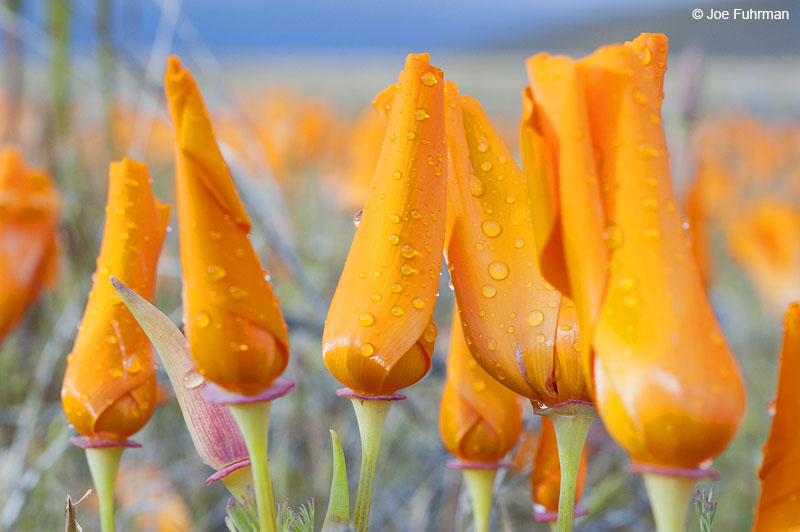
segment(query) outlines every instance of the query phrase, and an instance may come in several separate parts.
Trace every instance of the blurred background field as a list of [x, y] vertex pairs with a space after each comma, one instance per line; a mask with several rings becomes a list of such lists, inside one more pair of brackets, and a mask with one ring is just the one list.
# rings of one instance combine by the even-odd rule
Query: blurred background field
[[[163, 99], [162, 76], [167, 55], [177, 53], [198, 79], [243, 199], [254, 222], [253, 241], [270, 273], [291, 333], [292, 353], [286, 376], [297, 381], [297, 389], [273, 406], [270, 452], [276, 496], [296, 506], [313, 496], [321, 524], [330, 480], [329, 428], [336, 429], [344, 445], [352, 485], [357, 477], [360, 454], [354, 415], [348, 402], [333, 395], [339, 385], [323, 367], [319, 343], [325, 316], [354, 232], [352, 217], [363, 203], [380, 140], [368, 105], [377, 92], [395, 80], [406, 53], [425, 51], [466, 94], [479, 98], [511, 149], [516, 151], [521, 89], [527, 83], [523, 59], [541, 50], [581, 56], [603, 44], [628, 40], [645, 31], [664, 31], [671, 40], [663, 110], [674, 180], [693, 230], [714, 307], [746, 377], [749, 399], [747, 415], [735, 440], [714, 463], [722, 478], [711, 486], [719, 503], [716, 531], [749, 531], [759, 487], [756, 474], [769, 424], [768, 403], [773, 397], [784, 304], [800, 298], [800, 30], [800, 7], [788, 0], [758, 2], [758, 6], [732, 2], [565, 1], [555, 5], [519, 0], [498, 3], [448, 0], [434, 4], [416, 0], [375, 6], [366, 1], [258, 3], [245, 1], [177, 0], [3, 0], [0, 9], [0, 129], [3, 143], [19, 144], [29, 162], [49, 169], [62, 195], [60, 274], [0, 344], [0, 530], [55, 530], [62, 527], [64, 497], [79, 498], [91, 485], [82, 451], [67, 443], [72, 433], [61, 410], [59, 392], [65, 365], [89, 289], [103, 224], [108, 163], [126, 155], [148, 163], [158, 197], [173, 201], [172, 133]], [[444, 468], [448, 456], [438, 435], [438, 402], [442, 388], [452, 297], [446, 274], [442, 277], [435, 319], [440, 332], [431, 373], [407, 391], [408, 400], [392, 408], [384, 435], [371, 521], [373, 531], [469, 531], [469, 512], [459, 473]], [[124, 454], [119, 516], [122, 530], [222, 531], [227, 493], [222, 486], [203, 484], [211, 471], [197, 458], [164, 374], [163, 400], [147, 427], [135, 437], [144, 447]], [[645, 531], [653, 528], [641, 479], [625, 472], [627, 458], [597, 423], [590, 434], [589, 483], [581, 505], [590, 509], [577, 531]], [[518, 469], [507, 472], [499, 488], [493, 531], [547, 530], [532, 521], [528, 477], [537, 422], [526, 405], [526, 435], [514, 456]], [[168, 234], [161, 260], [155, 303], [177, 323], [181, 320], [177, 234]], [[693, 8], [788, 9], [789, 21], [694, 21], [690, 14]], [[84, 530], [99, 530], [93, 496], [76, 507]], [[13, 258], [19, 250], [3, 241], [1, 252]], [[686, 530], [698, 530], [692, 517]]]

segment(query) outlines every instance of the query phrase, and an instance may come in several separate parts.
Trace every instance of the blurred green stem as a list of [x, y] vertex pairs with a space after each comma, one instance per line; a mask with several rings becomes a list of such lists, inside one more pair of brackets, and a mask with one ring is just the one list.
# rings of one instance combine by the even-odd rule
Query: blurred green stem
[[85, 452], [91, 475], [99, 501], [101, 524], [101, 532], [115, 532], [114, 513], [114, 487], [120, 460], [124, 447], [120, 446], [112, 447], [86, 448]]
[[471, 499], [473, 512], [474, 532], [489, 532], [491, 506], [492, 506], [494, 483], [497, 472], [497, 469], [464, 469], [463, 473]]
[[353, 521], [356, 532], [366, 532], [368, 528], [368, 523], [373, 485], [374, 473], [383, 427], [391, 405], [391, 401], [373, 400], [366, 400], [358, 398], [352, 398], [352, 402], [357, 418], [361, 440], [362, 458], [358, 488]]
[[276, 532], [277, 528], [276, 517], [276, 509], [269, 470], [268, 447], [268, 432], [271, 401], [262, 401], [252, 403], [230, 404], [229, 407], [242, 432], [250, 456], [256, 503], [260, 526], [260, 532]]
[[68, 128], [70, 85], [69, 67], [70, 44], [71, 0], [50, 0], [50, 27], [53, 43], [51, 82], [55, 135], [57, 141], [65, 137]]
[[22, 64], [21, 41], [18, 34], [19, 24], [17, 18], [22, 8], [22, 0], [4, 0], [5, 7], [12, 15], [11, 30], [6, 33], [6, 57], [7, 97], [6, 114], [3, 135], [4, 139], [17, 139], [22, 105]]
[[656, 526], [657, 532], [679, 532], [683, 531], [690, 499], [697, 479], [680, 476], [662, 475], [646, 473], [643, 477], [647, 493], [650, 500]]
[[557, 532], [572, 532], [574, 516], [575, 494], [578, 471], [587, 434], [592, 423], [597, 417], [597, 412], [591, 404], [580, 402], [567, 402], [560, 405], [536, 412], [543, 415], [547, 415], [552, 419], [556, 435], [560, 463], [561, 475], [557, 527]]
[[107, 156], [108, 160], [114, 158], [114, 133], [113, 129], [114, 107], [114, 65], [115, 55], [111, 36], [112, 6], [111, 0], [98, 0], [96, 24], [98, 39], [98, 57], [101, 89], [105, 110], [105, 133]]

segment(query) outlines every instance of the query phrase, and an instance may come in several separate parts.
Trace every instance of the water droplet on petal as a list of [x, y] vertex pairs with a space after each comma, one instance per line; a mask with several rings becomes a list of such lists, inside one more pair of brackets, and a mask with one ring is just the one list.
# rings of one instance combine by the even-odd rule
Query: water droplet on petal
[[624, 241], [624, 233], [620, 227], [612, 223], [612, 224], [607, 225], [601, 236], [607, 249], [613, 251], [619, 248]]
[[401, 255], [404, 257], [409, 259], [414, 257], [416, 253], [416, 252], [413, 246], [407, 244], [402, 247], [401, 251]]
[[391, 313], [395, 316], [397, 317], [402, 316], [404, 312], [402, 308], [398, 306], [396, 306], [391, 309]]
[[421, 79], [422, 84], [430, 87], [435, 85], [438, 81], [435, 76], [435, 75], [429, 72], [425, 72], [427, 73], [422, 74]]
[[484, 285], [482, 289], [482, 293], [485, 297], [490, 298], [494, 297], [496, 294], [496, 290], [494, 286], [490, 285], [486, 284], [488, 285]]
[[496, 280], [503, 280], [508, 276], [509, 270], [508, 266], [502, 262], [498, 261], [490, 263], [488, 269], [491, 277]]
[[388, 240], [391, 245], [396, 245], [399, 243], [399, 239], [398, 235], [394, 234], [388, 237]]
[[370, 343], [364, 343], [361, 347], [360, 352], [361, 350], [361, 355], [365, 357], [370, 357], [373, 355], [374, 351], [374, 346]]
[[402, 290], [402, 286], [398, 283], [393, 283], [390, 289], [394, 293], [400, 293]]
[[480, 164], [480, 169], [485, 172], [487, 172], [491, 170], [493, 165], [490, 161], [485, 161]]
[[372, 314], [368, 312], [361, 314], [361, 315], [359, 319], [359, 323], [363, 326], [368, 327], [373, 325], [374, 323], [374, 318]]
[[424, 305], [424, 300], [421, 298], [417, 297], [412, 300], [412, 304], [415, 308], [419, 309], [423, 307]]
[[354, 213], [353, 218], [352, 220], [355, 227], [359, 227], [360, 221], [363, 213], [363, 209], [361, 209]]
[[541, 311], [537, 309], [529, 313], [527, 320], [530, 326], [537, 326], [542, 323], [544, 319], [544, 315]]
[[221, 266], [215, 265], [210, 265], [206, 268], [212, 280], [217, 281], [221, 280], [226, 276], [226, 272]]
[[489, 237], [497, 237], [502, 231], [502, 226], [497, 221], [493, 220], [486, 220], [482, 223], [481, 227], [484, 234]]
[[426, 119], [429, 118], [429, 115], [424, 108], [417, 108], [414, 112], [414, 116], [417, 121], [421, 121]]
[[396, 170], [392, 173], [392, 177], [396, 180], [398, 180], [402, 178], [402, 172], [398, 170]]
[[535, 342], [538, 344], [542, 344], [545, 342], [546, 338], [544, 334], [542, 333], [538, 333], [535, 338]]
[[195, 317], [195, 325], [199, 328], [204, 328], [210, 325], [211, 321], [210, 316], [205, 312], [198, 312]]

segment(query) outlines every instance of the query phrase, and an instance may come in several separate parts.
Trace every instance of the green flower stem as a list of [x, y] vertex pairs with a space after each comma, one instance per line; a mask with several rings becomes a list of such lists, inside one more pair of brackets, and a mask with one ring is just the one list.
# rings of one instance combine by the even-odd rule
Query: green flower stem
[[123, 445], [122, 446], [104, 447], [86, 448], [85, 452], [91, 475], [99, 501], [101, 524], [101, 532], [115, 532], [114, 513], [114, 487], [121, 456], [124, 449]]
[[473, 511], [474, 532], [489, 532], [490, 517], [493, 495], [495, 478], [497, 473], [497, 469], [464, 469], [463, 473], [471, 499]]
[[643, 476], [646, 490], [650, 499], [657, 531], [662, 532], [682, 532], [683, 530], [690, 498], [696, 482], [696, 478], [688, 478], [683, 476], [661, 475], [646, 472]]
[[233, 416], [240, 428], [250, 456], [255, 495], [260, 527], [260, 532], [277, 532], [276, 511], [269, 468], [268, 449], [268, 438], [269, 418], [271, 401], [261, 401], [252, 403], [232, 404], [228, 405]]
[[366, 532], [370, 510], [375, 466], [384, 424], [391, 405], [391, 401], [375, 400], [366, 400], [358, 398], [351, 398], [356, 415], [361, 438], [362, 458], [358, 488], [353, 522], [356, 532]]
[[221, 479], [222, 482], [234, 498], [241, 501], [247, 493], [247, 485], [253, 485], [253, 479], [251, 466], [246, 466], [232, 472]]
[[539, 414], [548, 416], [552, 419], [556, 435], [561, 471], [561, 478], [559, 498], [558, 516], [556, 532], [572, 532], [574, 516], [575, 494], [578, 471], [585, 441], [589, 428], [598, 415], [592, 404], [577, 401], [563, 403], [554, 407], [543, 410], [536, 410]]

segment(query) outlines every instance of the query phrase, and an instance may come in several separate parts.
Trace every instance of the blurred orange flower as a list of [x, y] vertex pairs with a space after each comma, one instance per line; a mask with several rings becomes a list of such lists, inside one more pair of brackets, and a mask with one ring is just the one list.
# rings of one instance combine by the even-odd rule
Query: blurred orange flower
[[[535, 196], [541, 204], [532, 209], [538, 228], [551, 226], [553, 233], [536, 234], [546, 241], [563, 241], [562, 251], [550, 254], [546, 245], [541, 251], [545, 274], [567, 267], [568, 272], [582, 271], [587, 285], [597, 288], [592, 297], [575, 297], [583, 325], [593, 332], [591, 339], [596, 357], [585, 357], [587, 371], [594, 370], [597, 406], [609, 432], [631, 455], [634, 462], [667, 467], [694, 468], [723, 451], [737, 429], [745, 406], [745, 392], [738, 365], [723, 337], [706, 295], [675, 201], [660, 116], [667, 43], [663, 34], [643, 34], [629, 44], [604, 46], [582, 61], [540, 54], [528, 60], [530, 87], [523, 126], [523, 149], [527, 151], [526, 160], [546, 168], [546, 172], [529, 172], [541, 181], [533, 187], [549, 193]], [[591, 220], [566, 223], [565, 215], [579, 208], [567, 206], [574, 196], [585, 198], [585, 209], [592, 209]], [[579, 141], [583, 148], [569, 148], [581, 157], [582, 165], [574, 168], [558, 151]], [[568, 286], [572, 292], [579, 283], [570, 275]], [[546, 217], [561, 212], [560, 224]], [[563, 193], [562, 183], [570, 182], [569, 194]], [[565, 281], [556, 276], [551, 280], [558, 286]], [[575, 249], [568, 242], [586, 242]]]
[[570, 400], [591, 400], [581, 368], [575, 305], [544, 280], [538, 266], [526, 179], [495, 132], [476, 99], [458, 95], [456, 84], [448, 82], [446, 88], [448, 146], [452, 168], [449, 186], [447, 258], [467, 342], [476, 360], [487, 373], [515, 392], [528, 398], [537, 406], [552, 405]]
[[761, 482], [761, 492], [756, 511], [756, 518], [752, 532], [772, 532], [780, 530], [795, 530], [800, 528], [800, 475], [797, 470], [800, 463], [800, 429], [797, 423], [797, 413], [800, 409], [800, 344], [800, 304], [792, 303], [785, 316], [783, 345], [781, 354], [776, 399], [774, 405], [774, 416], [764, 451], [764, 456], [759, 475]]
[[382, 149], [382, 145], [386, 131], [386, 127], [379, 113], [371, 104], [360, 113], [353, 127], [347, 152], [349, 157], [345, 169], [346, 174], [342, 182], [335, 184], [338, 195], [344, 207], [353, 210], [361, 209], [366, 201], [370, 190], [370, 186]]
[[485, 373], [473, 358], [465, 341], [462, 325], [458, 320], [458, 315], [454, 311], [449, 354], [447, 364], [447, 377], [441, 401], [439, 428], [445, 447], [463, 462], [474, 462], [495, 463], [502, 459], [515, 445], [522, 431], [522, 412], [516, 394]]
[[751, 117], [732, 117], [708, 120], [698, 128], [695, 140], [696, 161], [694, 178], [686, 194], [687, 212], [694, 237], [693, 250], [708, 283], [713, 279], [712, 236], [719, 235], [731, 256], [750, 276], [766, 309], [772, 313], [782, 312], [790, 302], [800, 297], [800, 282], [796, 273], [800, 267], [800, 246], [797, 236], [800, 225], [800, 190], [798, 186], [797, 155], [800, 144], [800, 129], [794, 124], [782, 126], [762, 123]]
[[286, 368], [289, 356], [288, 333], [276, 299], [248, 237], [251, 225], [215, 139], [210, 120], [198, 88], [189, 71], [183, 68], [177, 57], [170, 57], [165, 75], [165, 88], [176, 137], [176, 180], [181, 258], [183, 268], [185, 328], [199, 372], [213, 382], [230, 391], [245, 395], [254, 395], [266, 389]]
[[4, 147], [0, 153], [0, 275], [3, 281], [0, 291], [0, 341], [14, 327], [29, 305], [35, 301], [44, 286], [52, 284], [56, 275], [58, 259], [58, 242], [57, 233], [61, 207], [60, 196], [48, 174], [43, 170], [27, 168], [20, 149], [13, 147]]
[[378, 95], [376, 104], [387, 124], [384, 146], [373, 177], [372, 188], [329, 311], [323, 338], [323, 354], [325, 365], [334, 377], [357, 393], [372, 395], [391, 394], [418, 381], [428, 372], [437, 331], [432, 321], [444, 239], [447, 167], [444, 143], [443, 80], [441, 70], [430, 65], [428, 54], [411, 54], [397, 82]]
[[[534, 504], [543, 507], [546, 512], [550, 513], [558, 511], [561, 476], [561, 471], [555, 431], [552, 420], [547, 416], [542, 416], [542, 429], [534, 460], [533, 467], [530, 478], [531, 482], [531, 493]], [[588, 471], [587, 451], [584, 447], [578, 471], [575, 496], [576, 504], [579, 500], [585, 488]]]
[[138, 465], [134, 467], [122, 467], [117, 477], [116, 492], [121, 508], [134, 517], [135, 528], [136, 532], [192, 532], [192, 515], [186, 502], [175, 489], [173, 481], [163, 470], [155, 467]]
[[61, 393], [65, 414], [77, 431], [92, 440], [122, 441], [142, 428], [151, 416], [157, 401], [155, 367], [152, 345], [110, 284], [108, 276], [113, 275], [148, 300], [152, 300], [156, 278], [156, 268], [170, 213], [170, 206], [161, 204], [153, 194], [146, 165], [127, 159], [111, 164], [104, 233], [93, 284], [72, 353], [67, 358], [68, 363]]

